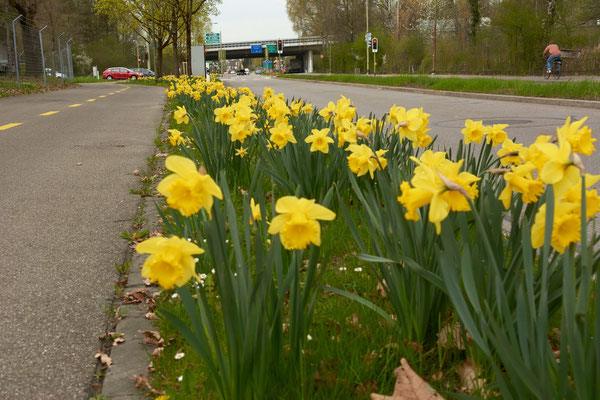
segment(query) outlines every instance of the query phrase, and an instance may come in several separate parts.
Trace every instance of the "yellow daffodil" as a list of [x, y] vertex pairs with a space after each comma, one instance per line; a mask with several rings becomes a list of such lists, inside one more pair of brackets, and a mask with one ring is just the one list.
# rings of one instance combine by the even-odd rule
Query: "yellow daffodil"
[[521, 164], [521, 159], [519, 155], [520, 151], [524, 144], [515, 143], [510, 139], [506, 139], [502, 144], [502, 148], [498, 150], [497, 154], [500, 158], [501, 164], [506, 167], [511, 164], [517, 165]]
[[[551, 239], [551, 246], [560, 253], [563, 253], [565, 248], [572, 243], [576, 243], [580, 241], [580, 232], [581, 222], [577, 204], [559, 201], [555, 204], [555, 208]], [[545, 239], [544, 235], [546, 219], [546, 203], [540, 207], [535, 217], [535, 221], [531, 233], [532, 247], [538, 248], [543, 246]]]
[[173, 155], [166, 158], [165, 165], [168, 170], [174, 172], [163, 179], [157, 186], [157, 191], [161, 194], [167, 197], [167, 203], [170, 207], [175, 209], [185, 216], [190, 216], [204, 208], [210, 216], [214, 198], [223, 199], [223, 194], [219, 187], [209, 175], [201, 175], [198, 171], [193, 161], [181, 156]]
[[187, 112], [185, 108], [185, 106], [177, 106], [177, 110], [174, 112], [173, 116], [177, 123], [180, 124], [188, 124], [189, 122], [189, 117]]
[[552, 137], [548, 135], [541, 135], [536, 138], [535, 142], [528, 147], [522, 147], [519, 151], [519, 156], [524, 162], [531, 162], [535, 165], [538, 172], [541, 171], [544, 166], [549, 159], [549, 158], [545, 153], [540, 150], [540, 145], [544, 144], [549, 143]]
[[307, 143], [311, 143], [310, 152], [320, 151], [326, 154], [329, 152], [329, 144], [334, 142], [333, 138], [328, 136], [329, 128], [319, 130], [317, 129], [312, 129], [312, 135], [306, 137], [305, 142]]
[[216, 108], [214, 111], [215, 118], [215, 122], [224, 124], [229, 125], [233, 122], [234, 118], [234, 111], [232, 107], [230, 106], [223, 106], [225, 107]]
[[270, 134], [271, 132], [270, 141], [272, 142], [280, 149], [286, 146], [288, 142], [297, 143], [292, 131], [292, 126], [287, 124], [286, 122], [280, 122], [274, 127], [269, 129]]
[[369, 172], [371, 178], [374, 179], [374, 171], [377, 170], [386, 168], [387, 164], [387, 160], [382, 156], [389, 150], [379, 150], [374, 153], [370, 147], [364, 144], [359, 145], [357, 144], [352, 144], [346, 149], [352, 153], [347, 158], [350, 170], [358, 176], [361, 176]]
[[315, 200], [302, 198], [298, 198], [293, 196], [286, 196], [277, 200], [275, 207], [276, 211], [279, 215], [275, 216], [272, 221], [268, 231], [269, 234], [280, 234], [281, 242], [284, 247], [289, 250], [295, 249], [298, 250], [304, 249], [312, 243], [319, 247], [321, 243], [321, 232], [318, 220], [325, 220], [330, 221], [335, 218], [335, 213], [325, 207], [315, 203]]
[[565, 135], [564, 136], [572, 147], [572, 151], [584, 155], [591, 155], [595, 149], [594, 142], [597, 140], [591, 137], [591, 129], [586, 126], [582, 126], [588, 118], [586, 117], [571, 123], [571, 117], [567, 117], [565, 124], [561, 127], [557, 129], [557, 134]]
[[260, 207], [260, 205], [255, 203], [254, 199], [252, 198], [250, 203], [250, 207], [252, 215], [252, 217], [249, 222], [251, 226], [253, 224], [253, 220], [256, 221], [260, 221], [262, 218]]
[[499, 197], [503, 204], [505, 209], [509, 210], [513, 191], [515, 191], [522, 194], [522, 201], [525, 203], [535, 203], [544, 191], [544, 183], [538, 179], [534, 179], [532, 172], [535, 168], [534, 164], [529, 162], [518, 166], [512, 166], [512, 172], [506, 172], [503, 177], [507, 183], [506, 187], [504, 188]]
[[[586, 190], [586, 218], [593, 218], [600, 210], [600, 198], [596, 190]], [[580, 176], [579, 182], [569, 187], [564, 196], [560, 196], [560, 199], [572, 203], [581, 205], [582, 201], [581, 196], [581, 190], [582, 180]], [[585, 174], [586, 189], [589, 189], [600, 180], [600, 175]]]
[[277, 123], [283, 122], [286, 118], [291, 112], [288, 106], [283, 100], [277, 98], [273, 103], [269, 109], [267, 113], [268, 117]]
[[484, 133], [483, 121], [475, 121], [468, 119], [465, 122], [465, 127], [461, 131], [464, 136], [464, 143], [468, 144], [472, 142], [477, 143], [481, 143]]
[[196, 275], [195, 268], [195, 261], [193, 255], [198, 255], [205, 252], [197, 245], [179, 237], [154, 237], [144, 241], [137, 245], [136, 252], [143, 254], [151, 254], [144, 263], [142, 269], [142, 276], [156, 282], [165, 289], [171, 289], [175, 286], [180, 287], [186, 284], [191, 277]]
[[559, 133], [558, 138], [559, 145], [558, 146], [553, 143], [544, 143], [538, 145], [539, 150], [546, 156], [548, 160], [543, 166], [540, 172], [541, 180], [545, 183], [554, 185], [554, 188], [557, 193], [564, 193], [566, 189], [577, 182], [581, 171], [574, 164], [570, 158], [571, 148], [563, 133]]
[[305, 114], [309, 114], [312, 113], [313, 109], [312, 104], [308, 103], [301, 108], [301, 112]]
[[419, 208], [429, 204], [429, 221], [435, 225], [437, 234], [441, 233], [441, 223], [448, 215], [450, 211], [467, 211], [471, 209], [465, 195], [474, 198], [479, 194], [475, 183], [480, 179], [467, 172], [459, 172], [464, 160], [455, 163], [448, 160], [442, 160], [439, 153], [428, 151], [422, 155], [421, 160], [411, 157], [411, 159], [419, 164], [410, 183], [404, 181], [401, 185], [401, 195], [397, 199], [407, 210], [405, 217], [410, 220], [419, 220], [419, 214], [415, 211]]
[[417, 142], [417, 138], [420, 131], [424, 131], [423, 134], [428, 131], [427, 127], [429, 123], [428, 118], [431, 114], [424, 113], [422, 108], [415, 108], [407, 110], [403, 107], [397, 107], [395, 104], [390, 110], [390, 120], [394, 126], [396, 131], [401, 139], [405, 137], [413, 142]]
[[265, 87], [263, 93], [262, 98], [266, 100], [266, 99], [270, 97], [274, 94], [274, 90], [273, 89], [269, 87]]
[[372, 122], [373, 121], [364, 117], [360, 117], [356, 122], [356, 130], [367, 137], [370, 134], [373, 129]]
[[296, 116], [298, 116], [301, 110], [302, 106], [303, 105], [301, 101], [295, 101], [291, 103], [289, 108], [290, 108], [291, 115]]
[[242, 158], [247, 155], [247, 149], [243, 147], [240, 148], [235, 150], [237, 157], [238, 155], [241, 159]]
[[319, 115], [324, 118], [325, 122], [329, 122], [332, 117], [335, 116], [336, 112], [336, 107], [334, 103], [330, 101], [327, 106], [319, 111]]
[[503, 130], [509, 126], [508, 124], [495, 124], [485, 128], [486, 140], [487, 145], [491, 142], [493, 146], [496, 146], [503, 143], [507, 138], [507, 133]]
[[182, 143], [184, 144], [186, 143], [186, 139], [182, 136], [182, 132], [176, 129], [169, 129], [168, 132], [170, 133], [169, 140], [172, 146], [174, 146], [178, 145]]

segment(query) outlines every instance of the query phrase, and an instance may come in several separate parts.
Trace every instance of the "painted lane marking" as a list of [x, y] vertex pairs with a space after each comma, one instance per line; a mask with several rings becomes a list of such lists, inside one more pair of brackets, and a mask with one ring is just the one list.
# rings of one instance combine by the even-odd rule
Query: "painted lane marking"
[[87, 102], [92, 102], [96, 101], [96, 99], [88, 99]]
[[114, 95], [116, 93], [108, 93], [108, 95]]
[[1, 130], [5, 130], [18, 126], [23, 124], [21, 123], [10, 123], [8, 124], [7, 124], [0, 126], [0, 132]]
[[99, 98], [104, 98], [107, 96], [105, 95], [100, 95]]
[[38, 115], [42, 116], [47, 116], [55, 114], [61, 112], [59, 111], [50, 111], [48, 112], [46, 112]]
[[80, 106], [83, 104], [73, 104], [68, 106], [69, 107], [71, 107], [71, 108]]

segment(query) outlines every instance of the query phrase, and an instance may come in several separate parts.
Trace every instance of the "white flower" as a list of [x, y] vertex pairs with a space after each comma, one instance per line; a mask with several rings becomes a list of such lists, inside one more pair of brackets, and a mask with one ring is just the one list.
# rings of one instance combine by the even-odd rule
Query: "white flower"
[[362, 267], [357, 267], [355, 268], [354, 269], [355, 272], [360, 272], [362, 271]]
[[214, 268], [211, 270], [212, 275], [213, 274], [217, 273], [216, 272]]
[[181, 352], [179, 353], [177, 353], [174, 358], [177, 360], [178, 360], [184, 357], [185, 355], [185, 353]]
[[199, 260], [199, 258], [194, 258], [195, 262], [198, 262]]
[[205, 280], [207, 277], [207, 275], [203, 273], [199, 275], [199, 277], [201, 280]]
[[183, 375], [182, 375], [178, 377], [178, 381], [181, 382], [183, 379]]
[[177, 298], [178, 297], [179, 297], [178, 293], [174, 293], [171, 297], [173, 299]]
[[207, 241], [205, 238], [204, 240], [203, 240], [205, 244]]
[[309, 334], [307, 334], [307, 340], [311, 341], [313, 339], [311, 335]]
[[192, 240], [191, 238], [187, 238], [187, 239], [190, 243]]
[[341, 267], [340, 266], [339, 271], [346, 271], [347, 268], [345, 267]]

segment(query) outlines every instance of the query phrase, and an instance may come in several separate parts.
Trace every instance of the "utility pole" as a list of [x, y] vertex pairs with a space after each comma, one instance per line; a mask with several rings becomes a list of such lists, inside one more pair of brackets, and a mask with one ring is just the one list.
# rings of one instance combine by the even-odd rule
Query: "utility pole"
[[[368, 76], [370, 71], [369, 64], [369, 43], [367, 40], [366, 49], [366, 58], [367, 64], [366, 69], [366, 73]], [[368, 35], [369, 31], [368, 14], [369, 8], [368, 6], [369, 2], [370, 1], [366, 0], [366, 34]]]
[[436, 70], [436, 48], [437, 30], [438, 8], [438, 2], [439, 1], [435, 0], [435, 11], [434, 18], [433, 39], [433, 44], [432, 65], [432, 74], [435, 74]]

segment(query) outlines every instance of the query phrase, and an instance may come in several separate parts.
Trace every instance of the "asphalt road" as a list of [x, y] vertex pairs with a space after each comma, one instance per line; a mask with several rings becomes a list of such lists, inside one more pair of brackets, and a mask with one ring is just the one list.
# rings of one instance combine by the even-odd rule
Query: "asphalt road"
[[[232, 86], [246, 86], [257, 94], [262, 94], [264, 87], [271, 87], [277, 93], [283, 92], [287, 98], [301, 98], [319, 108], [326, 106], [329, 101], [335, 102], [343, 95], [351, 99], [357, 110], [359, 116], [367, 116], [371, 113], [380, 118], [394, 104], [408, 108], [423, 107], [424, 111], [430, 114], [430, 136], [438, 136], [437, 144], [441, 147], [455, 147], [462, 136], [461, 131], [467, 118], [474, 120], [483, 120], [485, 124], [495, 124], [506, 123], [510, 125], [506, 130], [510, 137], [527, 145], [531, 144], [539, 134], [556, 135], [556, 126], [562, 126], [569, 115], [575, 120], [588, 116], [586, 124], [591, 128], [593, 137], [600, 138], [600, 109], [591, 109], [494, 100], [474, 99], [384, 90], [375, 87], [370, 88], [272, 78], [259, 75], [235, 76], [225, 81]], [[581, 157], [589, 173], [600, 174], [600, 142], [596, 142], [597, 152], [589, 157]]]
[[87, 399], [97, 361], [93, 358], [99, 344], [97, 337], [106, 329], [107, 316], [105, 309], [113, 295], [116, 275], [113, 264], [124, 262], [128, 244], [117, 236], [124, 230], [131, 228], [139, 199], [128, 191], [139, 184], [132, 171], [145, 168], [145, 159], [153, 153], [153, 143], [165, 98], [164, 89], [157, 87], [104, 83], [85, 84], [78, 88], [49, 93], [0, 99], [0, 273], [3, 282], [0, 297], [0, 399]]

